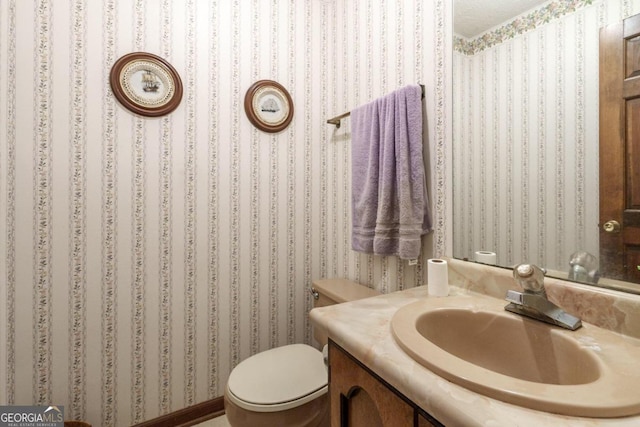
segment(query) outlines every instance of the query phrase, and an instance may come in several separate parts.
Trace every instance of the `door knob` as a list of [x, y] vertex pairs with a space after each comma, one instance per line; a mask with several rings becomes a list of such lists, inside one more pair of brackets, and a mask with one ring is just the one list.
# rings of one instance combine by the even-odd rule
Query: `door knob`
[[619, 233], [621, 228], [620, 223], [615, 220], [611, 220], [606, 222], [603, 226], [604, 231], [608, 233]]

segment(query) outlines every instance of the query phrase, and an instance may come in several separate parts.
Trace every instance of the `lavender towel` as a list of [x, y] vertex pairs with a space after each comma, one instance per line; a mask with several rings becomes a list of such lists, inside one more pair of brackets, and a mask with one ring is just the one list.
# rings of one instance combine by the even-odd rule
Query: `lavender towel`
[[421, 89], [419, 85], [410, 85], [351, 111], [352, 155], [352, 248], [356, 251], [384, 255], [397, 255], [403, 259], [414, 259], [419, 256], [421, 247], [421, 236], [431, 230], [431, 223], [425, 178], [422, 137], [422, 112]]

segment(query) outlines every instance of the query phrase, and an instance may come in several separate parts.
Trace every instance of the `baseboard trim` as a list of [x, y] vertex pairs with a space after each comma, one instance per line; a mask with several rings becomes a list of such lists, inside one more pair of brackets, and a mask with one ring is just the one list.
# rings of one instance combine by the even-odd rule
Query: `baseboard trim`
[[137, 424], [131, 427], [189, 427], [224, 414], [224, 399], [222, 396], [193, 405], [153, 419]]

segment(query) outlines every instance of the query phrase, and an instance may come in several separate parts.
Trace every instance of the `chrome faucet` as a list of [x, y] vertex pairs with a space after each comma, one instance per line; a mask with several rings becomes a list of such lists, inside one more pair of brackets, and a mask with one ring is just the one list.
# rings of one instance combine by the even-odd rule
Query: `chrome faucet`
[[579, 251], [572, 254], [569, 261], [570, 268], [568, 278], [571, 280], [588, 283], [596, 284], [599, 279], [598, 262], [595, 256], [585, 251]]
[[548, 300], [544, 285], [544, 271], [540, 268], [531, 264], [521, 264], [514, 267], [513, 276], [515, 280], [522, 288], [524, 292], [509, 290], [505, 299], [510, 302], [505, 308], [505, 310], [568, 329], [575, 330], [581, 327], [581, 320], [573, 315], [567, 313], [559, 307]]

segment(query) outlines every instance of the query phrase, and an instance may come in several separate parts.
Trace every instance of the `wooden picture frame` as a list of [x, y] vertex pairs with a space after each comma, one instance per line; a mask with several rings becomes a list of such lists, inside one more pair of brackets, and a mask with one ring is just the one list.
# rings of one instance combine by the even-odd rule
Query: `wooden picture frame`
[[253, 125], [264, 132], [276, 133], [286, 129], [292, 120], [294, 112], [294, 107], [292, 99], [289, 93], [283, 86], [276, 82], [271, 80], [260, 80], [253, 84], [246, 92], [244, 106], [248, 118]]
[[149, 117], [156, 117], [168, 114], [175, 110], [181, 102], [183, 88], [180, 76], [171, 64], [159, 56], [143, 52], [134, 52], [123, 56], [116, 61], [111, 69], [110, 76], [110, 85], [117, 100], [126, 108], [139, 115]]

